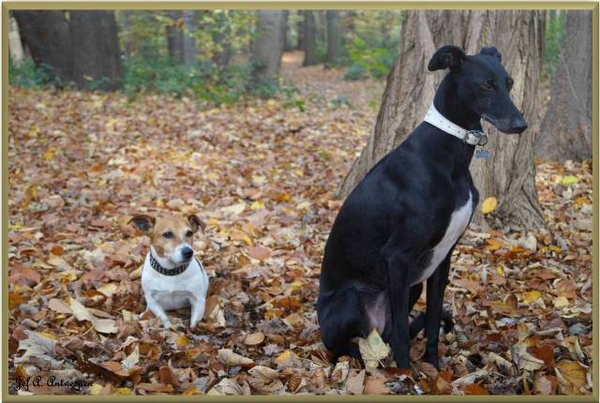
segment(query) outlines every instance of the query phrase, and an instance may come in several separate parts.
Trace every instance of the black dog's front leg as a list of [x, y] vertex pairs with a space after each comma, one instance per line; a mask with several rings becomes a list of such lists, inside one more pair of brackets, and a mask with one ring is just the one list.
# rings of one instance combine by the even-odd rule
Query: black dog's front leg
[[392, 319], [392, 329], [391, 346], [394, 359], [398, 368], [409, 369], [409, 320], [408, 320], [410, 305], [409, 300], [410, 288], [408, 282], [408, 269], [407, 260], [396, 252], [388, 261], [389, 290]]
[[447, 256], [440, 264], [431, 277], [427, 280], [425, 326], [425, 334], [427, 339], [425, 355], [425, 360], [439, 369], [438, 350], [439, 336], [439, 332], [442, 316], [443, 299], [450, 267], [451, 250]]

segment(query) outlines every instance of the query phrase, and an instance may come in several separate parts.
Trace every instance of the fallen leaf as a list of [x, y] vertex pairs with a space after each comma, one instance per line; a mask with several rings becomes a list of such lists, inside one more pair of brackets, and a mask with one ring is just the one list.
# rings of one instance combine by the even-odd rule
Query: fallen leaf
[[218, 360], [222, 363], [229, 366], [245, 366], [245, 367], [254, 365], [254, 361], [251, 359], [242, 356], [234, 352], [230, 349], [219, 349], [217, 356]]
[[488, 197], [482, 201], [481, 210], [483, 214], [487, 214], [490, 213], [496, 209], [497, 205], [497, 199], [494, 197]]

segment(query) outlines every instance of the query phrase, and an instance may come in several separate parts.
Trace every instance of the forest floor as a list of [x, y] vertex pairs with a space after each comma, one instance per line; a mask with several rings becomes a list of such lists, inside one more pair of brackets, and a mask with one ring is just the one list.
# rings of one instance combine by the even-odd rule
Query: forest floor
[[[531, 233], [486, 231], [470, 226], [453, 256], [451, 279], [445, 298], [455, 317], [455, 329], [440, 338], [440, 372], [420, 360], [425, 344], [422, 335], [410, 344], [411, 370], [399, 371], [385, 357], [378, 369], [365, 371], [351, 358], [332, 364], [322, 344], [315, 311], [319, 273], [324, 244], [341, 202], [333, 199], [334, 191], [360, 152], [372, 130], [385, 81], [345, 82], [341, 71], [299, 67], [297, 54], [286, 54], [283, 76], [299, 90], [283, 97], [239, 106], [199, 110], [193, 100], [147, 95], [130, 102], [124, 95], [68, 91], [36, 91], [17, 88], [9, 89], [9, 195], [8, 206], [9, 394], [90, 394], [94, 395], [211, 394], [592, 394], [592, 162], [556, 164], [537, 161], [537, 191], [547, 222], [547, 229]], [[133, 213], [155, 214], [163, 209], [197, 214], [208, 224], [204, 235], [196, 236], [195, 250], [212, 278], [204, 321], [194, 329], [188, 329], [189, 309], [169, 313], [174, 329], [166, 329], [149, 313], [138, 319], [146, 307], [138, 273], [150, 241], [127, 224]]]

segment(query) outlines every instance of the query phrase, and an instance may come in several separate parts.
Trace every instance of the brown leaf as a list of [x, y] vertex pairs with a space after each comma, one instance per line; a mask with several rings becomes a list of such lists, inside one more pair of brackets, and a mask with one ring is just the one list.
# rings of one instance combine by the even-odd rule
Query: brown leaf
[[269, 249], [262, 246], [253, 246], [248, 248], [248, 255], [253, 258], [259, 260], [265, 260], [269, 257], [271, 253]]
[[385, 383], [387, 378], [382, 377], [378, 377], [368, 376], [365, 381], [364, 389], [363, 393], [366, 395], [386, 395], [390, 393], [389, 387]]
[[461, 388], [461, 389], [465, 394], [466, 395], [489, 395], [490, 393], [479, 385], [475, 383], [471, 383], [473, 384], [466, 385]]
[[351, 369], [349, 372], [348, 377], [346, 382], [346, 386], [348, 393], [355, 395], [363, 395], [365, 377], [366, 373], [364, 369], [362, 370]]

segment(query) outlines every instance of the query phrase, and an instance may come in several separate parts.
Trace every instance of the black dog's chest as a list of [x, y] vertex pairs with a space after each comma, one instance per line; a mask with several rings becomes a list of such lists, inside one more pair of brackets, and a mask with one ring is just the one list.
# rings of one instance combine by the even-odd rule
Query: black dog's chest
[[445, 258], [466, 229], [470, 221], [474, 207], [474, 196], [470, 190], [465, 202], [457, 206], [448, 219], [448, 224], [444, 230], [441, 239], [425, 252], [425, 258], [419, 262], [418, 268], [410, 277], [409, 282], [411, 286], [424, 281], [431, 276], [442, 261]]

